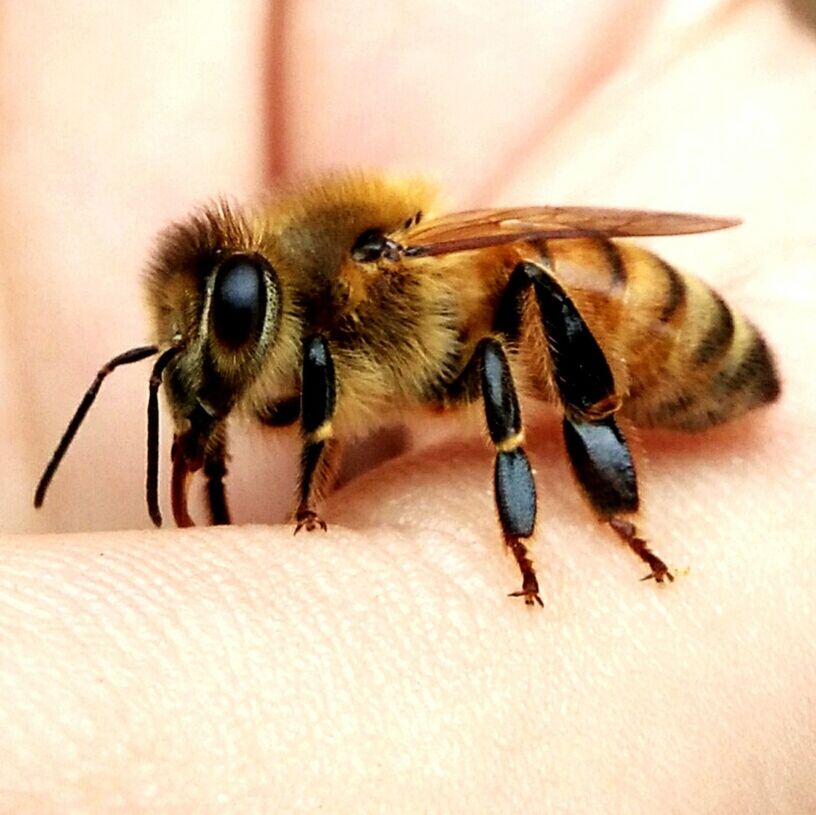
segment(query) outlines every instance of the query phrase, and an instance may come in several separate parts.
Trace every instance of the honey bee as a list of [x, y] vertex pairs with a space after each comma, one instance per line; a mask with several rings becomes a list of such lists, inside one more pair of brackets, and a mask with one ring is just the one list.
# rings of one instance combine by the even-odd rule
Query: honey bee
[[434, 191], [420, 181], [394, 181], [374, 174], [337, 174], [281, 192], [255, 210], [241, 210], [221, 201], [170, 227], [162, 234], [145, 283], [154, 330], [153, 343], [118, 355], [100, 370], [65, 432], [37, 487], [34, 505], [40, 507], [52, 477], [106, 376], [117, 367], [157, 355], [149, 385], [147, 502], [152, 521], [161, 524], [158, 495], [158, 389], [163, 383], [173, 421], [171, 505], [177, 526], [193, 525], [186, 502], [190, 475], [203, 470], [212, 524], [231, 522], [226, 498], [227, 420], [238, 413], [274, 428], [299, 423], [302, 448], [294, 530], [326, 528], [317, 507], [336, 475], [341, 444], [418, 408], [450, 411], [479, 402], [495, 452], [494, 491], [500, 530], [519, 567], [523, 583], [517, 592], [529, 606], [542, 601], [527, 543], [536, 525], [536, 489], [524, 445], [521, 400], [553, 404], [562, 412], [564, 444], [577, 484], [593, 511], [645, 562], [657, 583], [674, 578], [639, 533], [632, 519], [639, 505], [636, 471], [619, 416], [638, 426], [698, 431], [775, 400], [781, 389], [769, 349], [758, 330], [702, 281], [679, 272], [649, 251], [616, 238], [706, 232], [736, 225], [735, 220], [674, 213], [571, 207], [484, 209], [430, 217]]

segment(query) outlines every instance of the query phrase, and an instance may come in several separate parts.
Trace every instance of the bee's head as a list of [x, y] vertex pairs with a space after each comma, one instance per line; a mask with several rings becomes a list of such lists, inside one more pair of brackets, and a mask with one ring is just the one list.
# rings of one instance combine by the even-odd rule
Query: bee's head
[[[175, 425], [173, 457], [175, 483], [204, 465], [223, 445], [223, 423], [243, 394], [253, 385], [280, 330], [282, 307], [282, 294], [279, 277], [263, 246], [264, 238], [247, 218], [222, 201], [171, 227], [162, 234], [147, 279], [148, 300], [158, 347], [178, 350], [169, 352], [166, 366], [154, 379], [163, 382]], [[186, 521], [186, 509], [182, 507], [182, 517], [175, 520]], [[182, 488], [174, 483], [174, 511], [176, 490]]]
[[154, 345], [135, 348], [116, 356], [103, 366], [74, 414], [36, 489], [35, 506], [41, 505], [54, 474], [105, 379], [117, 367], [159, 354], [151, 375], [148, 414], [148, 458], [147, 495], [150, 514], [157, 526], [161, 521], [157, 493], [158, 463], [158, 388], [164, 383], [175, 426], [173, 454], [173, 510], [178, 524], [187, 525], [186, 476], [210, 462], [223, 467], [224, 421], [244, 392], [253, 384], [268, 352], [279, 334], [282, 308], [281, 286], [274, 268], [248, 224], [224, 203], [197, 213], [187, 221], [171, 226], [162, 236], [146, 282], [154, 329]]
[[281, 317], [282, 293], [278, 276], [249, 223], [226, 204], [221, 202], [166, 230], [160, 238], [159, 247], [148, 274], [147, 290], [157, 346], [180, 348], [165, 374], [165, 385], [176, 423], [182, 425], [200, 412], [217, 421], [226, 417], [242, 393], [252, 384], [260, 369], [266, 353], [277, 337]]

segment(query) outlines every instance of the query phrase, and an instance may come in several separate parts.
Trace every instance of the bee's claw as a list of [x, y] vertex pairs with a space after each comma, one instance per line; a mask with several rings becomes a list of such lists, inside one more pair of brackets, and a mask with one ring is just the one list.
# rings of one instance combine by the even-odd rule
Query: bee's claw
[[320, 527], [323, 531], [327, 531], [327, 525], [325, 521], [318, 516], [316, 512], [309, 510], [298, 511], [295, 518], [296, 524], [294, 531], [295, 536], [303, 527], [310, 532]]
[[522, 590], [511, 593], [507, 596], [512, 597], [524, 597], [525, 605], [532, 606], [536, 604], [543, 608], [544, 606], [543, 602], [537, 590], [526, 590], [522, 589]]
[[630, 548], [651, 568], [651, 572], [640, 580], [641, 582], [654, 579], [656, 583], [662, 584], [666, 579], [669, 583], [674, 581], [674, 577], [666, 565], [649, 547], [646, 540], [638, 536], [634, 524], [627, 520], [615, 517], [609, 521], [609, 525]]
[[663, 565], [655, 569], [650, 573], [640, 579], [642, 582], [654, 579], [656, 583], [661, 584], [666, 580], [669, 582], [674, 582], [674, 575]]

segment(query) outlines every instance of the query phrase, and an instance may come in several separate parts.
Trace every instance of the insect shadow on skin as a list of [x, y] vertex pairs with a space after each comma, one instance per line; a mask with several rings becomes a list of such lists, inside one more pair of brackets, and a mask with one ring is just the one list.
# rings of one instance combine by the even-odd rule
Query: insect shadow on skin
[[173, 423], [171, 503], [177, 525], [193, 525], [186, 501], [192, 474], [203, 472], [211, 523], [231, 522], [226, 493], [227, 420], [240, 414], [271, 428], [299, 425], [302, 443], [294, 531], [327, 528], [316, 507], [337, 480], [343, 442], [388, 425], [411, 410], [450, 413], [479, 404], [494, 451], [494, 495], [503, 541], [515, 557], [523, 580], [518, 595], [529, 605], [543, 604], [527, 543], [535, 531], [537, 498], [532, 471], [525, 451], [521, 401], [554, 405], [561, 413], [561, 435], [575, 480], [592, 510], [650, 569], [645, 579], [673, 580], [665, 563], [651, 550], [634, 523], [640, 500], [634, 461], [618, 417], [636, 426], [695, 432], [735, 418], [778, 397], [780, 387], [771, 355], [759, 331], [702, 281], [680, 272], [654, 254], [619, 238], [695, 233], [735, 226], [735, 220], [675, 213], [572, 207], [489, 208], [432, 217], [433, 194], [424, 183], [361, 173], [330, 175], [281, 191], [256, 210], [241, 210], [221, 201], [168, 228], [161, 237], [146, 283], [155, 342], [120, 354], [101, 369], [68, 426], [37, 487], [34, 504], [40, 507], [53, 475], [107, 375], [120, 366], [158, 355], [149, 380], [147, 502], [152, 521], [161, 524], [158, 493], [158, 390], [163, 384]]

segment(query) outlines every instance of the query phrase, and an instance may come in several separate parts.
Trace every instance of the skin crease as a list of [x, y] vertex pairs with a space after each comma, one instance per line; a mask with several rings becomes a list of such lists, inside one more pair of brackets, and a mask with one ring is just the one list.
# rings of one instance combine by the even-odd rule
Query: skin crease
[[[813, 232], [812, 90], [816, 76], [814, 37], [772, 2], [710, 3], [692, 15], [686, 3], [555, 3], [546, 16], [519, 4], [516, 17], [457, 5], [446, 19], [435, 19], [430, 6], [343, 16], [340, 3], [275, 7], [271, 16], [261, 1], [231, 6], [174, 1], [111, 9], [85, 1], [62, 6], [4, 6], [1, 233], [3, 314], [4, 535], [0, 541], [0, 813], [135, 812], [447, 812], [806, 813], [816, 809], [812, 764], [816, 726], [815, 572], [811, 556], [815, 469], [807, 441], [814, 433]], [[76, 401], [100, 363], [146, 336], [137, 275], [157, 228], [213, 192], [256, 193], [261, 165], [271, 173], [360, 164], [408, 166], [440, 177], [457, 204], [560, 202], [698, 210], [743, 216], [746, 226], [717, 235], [660, 240], [652, 244], [675, 264], [704, 276], [762, 327], [778, 356], [786, 389], [782, 402], [743, 421], [697, 436], [641, 432], [636, 444], [648, 536], [679, 577], [670, 587], [638, 583], [643, 566], [593, 521], [570, 481], [553, 416], [528, 417], [528, 450], [537, 473], [539, 516], [534, 548], [546, 608], [534, 611], [504, 596], [520, 582], [513, 561], [502, 552], [491, 494], [492, 456], [477, 427], [446, 421], [416, 431], [418, 450], [355, 479], [323, 508], [330, 532], [293, 537], [287, 525], [149, 532], [142, 499], [147, 364], [121, 371], [108, 383], [37, 517], [29, 507], [33, 485]], [[292, 490], [296, 440], [236, 438], [233, 491], [236, 518], [278, 522]], [[283, 96], [268, 100], [262, 88], [283, 64], [286, 82], [269, 81]], [[502, 64], [495, 82], [483, 70], [488, 58]]]

